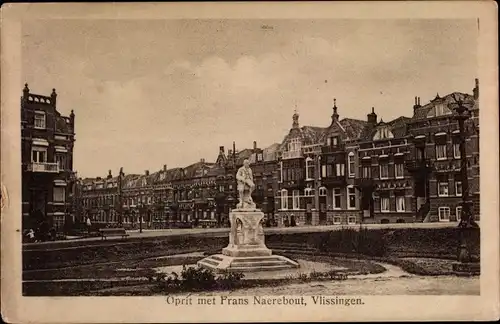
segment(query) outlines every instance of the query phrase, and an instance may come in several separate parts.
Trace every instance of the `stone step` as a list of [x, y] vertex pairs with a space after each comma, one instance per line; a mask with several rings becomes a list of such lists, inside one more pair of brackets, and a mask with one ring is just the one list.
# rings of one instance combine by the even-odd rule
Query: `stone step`
[[209, 264], [213, 266], [217, 266], [220, 262], [216, 260], [211, 260], [210, 258], [206, 258], [201, 261], [208, 264]]
[[288, 250], [297, 251], [316, 252], [317, 250], [318, 249], [307, 247], [299, 247], [291, 246], [277, 245], [273, 245], [275, 246], [270, 246], [268, 247], [274, 251], [277, 250]]
[[283, 260], [279, 257], [270, 255], [272, 256], [260, 257], [251, 257], [239, 258], [234, 261], [241, 262], [247, 262], [252, 263], [250, 262], [269, 261], [279, 261]]
[[206, 262], [206, 260], [202, 260], [197, 262], [198, 265], [203, 267], [206, 268], [214, 270], [216, 269], [217, 264], [214, 265], [210, 263]]
[[224, 260], [220, 257], [216, 255], [212, 255], [208, 258], [210, 258], [217, 261], [221, 261]]
[[239, 260], [235, 261], [231, 264], [231, 268], [238, 267], [262, 267], [274, 265], [286, 265], [289, 263], [284, 260], [274, 260], [258, 261], [254, 261], [250, 262], [241, 260], [242, 261]]
[[284, 265], [270, 265], [257, 267], [249, 266], [231, 267], [227, 270], [231, 271], [248, 272], [269, 271], [276, 271], [280, 270], [291, 269], [295, 267], [292, 265], [286, 264]]

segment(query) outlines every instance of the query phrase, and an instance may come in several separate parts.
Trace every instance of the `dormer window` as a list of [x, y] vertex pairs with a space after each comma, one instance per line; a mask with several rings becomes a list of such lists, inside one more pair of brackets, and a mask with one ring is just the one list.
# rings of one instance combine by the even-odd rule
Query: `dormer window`
[[34, 122], [34, 128], [39, 129], [45, 129], [46, 127], [46, 117], [45, 112], [41, 111], [35, 111]]

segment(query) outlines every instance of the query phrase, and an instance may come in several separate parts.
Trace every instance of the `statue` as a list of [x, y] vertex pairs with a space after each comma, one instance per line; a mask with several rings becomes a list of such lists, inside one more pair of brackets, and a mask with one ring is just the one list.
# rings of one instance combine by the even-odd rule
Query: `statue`
[[251, 195], [255, 188], [255, 184], [254, 183], [252, 170], [249, 166], [249, 160], [245, 159], [242, 167], [240, 167], [236, 175], [237, 183], [237, 188], [239, 195], [239, 202], [237, 206], [238, 209], [255, 209], [256, 206], [252, 199]]

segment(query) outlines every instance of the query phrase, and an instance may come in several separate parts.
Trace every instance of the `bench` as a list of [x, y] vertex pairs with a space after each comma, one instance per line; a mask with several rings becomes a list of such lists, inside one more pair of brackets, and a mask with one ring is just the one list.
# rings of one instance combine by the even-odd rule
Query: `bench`
[[120, 236], [123, 238], [124, 238], [129, 236], [124, 228], [101, 228], [100, 230], [99, 228], [100, 235], [101, 233], [102, 240], [104, 240], [108, 237], [115, 236]]

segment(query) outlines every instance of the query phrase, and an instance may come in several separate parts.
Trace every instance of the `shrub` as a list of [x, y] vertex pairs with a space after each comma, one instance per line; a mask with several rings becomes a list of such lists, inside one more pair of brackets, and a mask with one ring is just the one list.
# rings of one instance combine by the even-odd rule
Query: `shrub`
[[183, 266], [183, 269], [181, 273], [182, 283], [182, 287], [187, 290], [208, 290], [214, 288], [216, 284], [216, 281], [214, 273], [211, 270], [200, 267], [189, 267]]
[[241, 286], [242, 280], [244, 278], [244, 274], [240, 272], [225, 272], [221, 274], [216, 278], [218, 288], [225, 289], [232, 289], [237, 288]]

